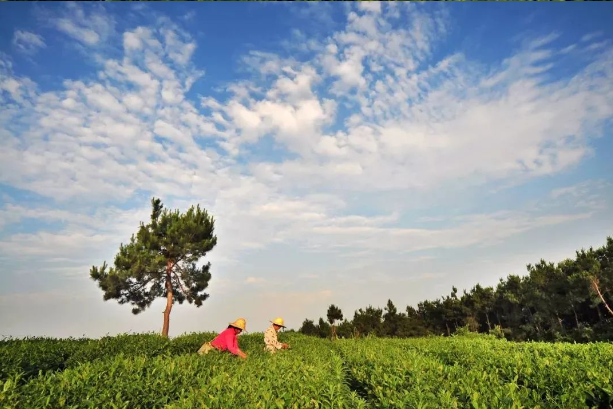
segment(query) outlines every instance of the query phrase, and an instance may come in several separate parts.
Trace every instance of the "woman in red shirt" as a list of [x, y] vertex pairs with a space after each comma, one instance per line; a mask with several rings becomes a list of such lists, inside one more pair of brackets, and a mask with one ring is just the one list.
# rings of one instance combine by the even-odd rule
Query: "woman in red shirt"
[[229, 324], [226, 330], [222, 331], [213, 341], [205, 343], [197, 352], [201, 355], [207, 353], [214, 348], [220, 351], [227, 351], [244, 359], [248, 356], [238, 347], [237, 336], [239, 334], [246, 328], [246, 322], [244, 318], [239, 318], [234, 322]]

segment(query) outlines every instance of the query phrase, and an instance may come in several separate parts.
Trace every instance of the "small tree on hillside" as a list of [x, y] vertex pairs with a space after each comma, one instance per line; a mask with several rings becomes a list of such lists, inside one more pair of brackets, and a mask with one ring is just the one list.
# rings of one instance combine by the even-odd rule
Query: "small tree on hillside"
[[389, 298], [387, 304], [384, 310], [382, 328], [382, 334], [389, 337], [397, 336], [401, 321], [404, 318], [403, 315], [398, 313], [397, 309], [391, 300]]
[[338, 321], [342, 321], [343, 320], [343, 316], [342, 312], [339, 307], [338, 307], [333, 304], [329, 306], [327, 313], [327, 318], [331, 328], [331, 339], [337, 339], [335, 323], [338, 319]]
[[298, 331], [299, 331], [305, 335], [319, 336], [319, 331], [313, 320], [306, 319], [302, 324], [302, 325]]
[[162, 335], [168, 337], [170, 312], [175, 301], [193, 303], [198, 307], [210, 296], [204, 292], [211, 277], [209, 263], [197, 268], [196, 263], [215, 247], [217, 240], [214, 231], [214, 219], [203, 208], [193, 206], [183, 215], [178, 210], [172, 211], [165, 209], [159, 199], [153, 198], [150, 224], [141, 223], [136, 236], [132, 235], [129, 244], [121, 244], [114, 261], [114, 267], [108, 268], [105, 261], [100, 268], [93, 266], [90, 271], [90, 275], [104, 292], [104, 300], [117, 299], [120, 304], [131, 303], [134, 307], [131, 312], [138, 314], [147, 308], [157, 297], [165, 297], [167, 301], [164, 316]]
[[314, 336], [318, 336], [318, 329], [313, 320], [305, 319], [302, 325], [299, 330], [302, 334]]
[[354, 312], [353, 324], [355, 330], [356, 336], [366, 336], [371, 334], [376, 336], [381, 335], [382, 314], [383, 314], [382, 309], [369, 306], [364, 309], [361, 308]]
[[330, 333], [330, 326], [323, 318], [319, 318], [319, 321], [317, 326], [318, 330], [318, 336], [321, 338], [326, 338]]

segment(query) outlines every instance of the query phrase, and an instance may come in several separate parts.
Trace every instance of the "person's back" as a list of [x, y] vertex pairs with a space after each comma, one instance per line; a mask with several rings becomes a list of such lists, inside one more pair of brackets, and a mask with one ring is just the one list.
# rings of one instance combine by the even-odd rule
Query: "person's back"
[[228, 328], [223, 331], [211, 342], [211, 346], [212, 346], [221, 351], [228, 351], [236, 355], [238, 354], [237, 335], [234, 327], [229, 326]]
[[234, 322], [228, 325], [229, 326], [210, 342], [205, 342], [197, 352], [201, 355], [207, 354], [212, 350], [222, 351], [227, 351], [244, 359], [247, 355], [238, 347], [237, 335], [241, 333], [246, 328], [246, 321], [242, 318], [240, 318]]

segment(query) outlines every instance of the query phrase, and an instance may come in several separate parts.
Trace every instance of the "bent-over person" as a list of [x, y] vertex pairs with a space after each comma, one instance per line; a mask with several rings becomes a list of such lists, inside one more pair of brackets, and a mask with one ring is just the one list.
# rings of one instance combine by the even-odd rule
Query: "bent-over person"
[[216, 337], [213, 341], [204, 343], [198, 351], [199, 355], [208, 354], [211, 350], [223, 351], [227, 351], [244, 359], [248, 356], [238, 347], [237, 337], [246, 327], [246, 322], [244, 318], [239, 318], [234, 322], [229, 324], [227, 328]]
[[265, 331], [264, 338], [265, 345], [264, 349], [270, 353], [274, 353], [280, 349], [286, 349], [290, 346], [288, 344], [279, 342], [277, 337], [277, 333], [280, 328], [285, 328], [283, 319], [279, 317], [271, 321], [272, 325]]

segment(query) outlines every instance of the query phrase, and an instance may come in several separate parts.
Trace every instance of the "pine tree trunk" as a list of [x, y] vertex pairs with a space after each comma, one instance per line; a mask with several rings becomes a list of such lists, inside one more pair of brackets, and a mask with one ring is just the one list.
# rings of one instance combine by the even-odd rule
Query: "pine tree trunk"
[[531, 310], [531, 308], [527, 308], [528, 312], [529, 312], [530, 318], [529, 323], [534, 325], [534, 326], [536, 329], [537, 333], [540, 333], [540, 327], [538, 323], [534, 317], [534, 315]]
[[490, 331], [492, 329], [491, 326], [489, 317], [489, 313], [486, 312], [486, 319], [488, 327], [488, 331]]
[[561, 330], [565, 329], [563, 328], [563, 324], [562, 320], [557, 312], [556, 313], [556, 317]]
[[169, 260], [167, 264], [166, 275], [166, 279], [167, 301], [166, 308], [164, 311], [164, 320], [162, 334], [163, 337], [168, 337], [169, 329], [169, 323], [170, 315], [173, 303], [173, 296], [171, 278], [172, 261]]
[[445, 322], [446, 327], [447, 331], [447, 335], [450, 336], [450, 330], [449, 326], [447, 322]]
[[331, 340], [336, 340], [337, 338], [335, 325], [332, 324], [331, 327]]
[[575, 308], [574, 305], [571, 304], [575, 319], [576, 323], [576, 327], [579, 328], [579, 322], [577, 313]]
[[603, 304], [609, 313], [613, 316], [613, 311], [609, 305], [607, 303], [602, 294], [598, 285], [598, 282], [595, 278], [592, 282], [593, 288], [595, 289]]

